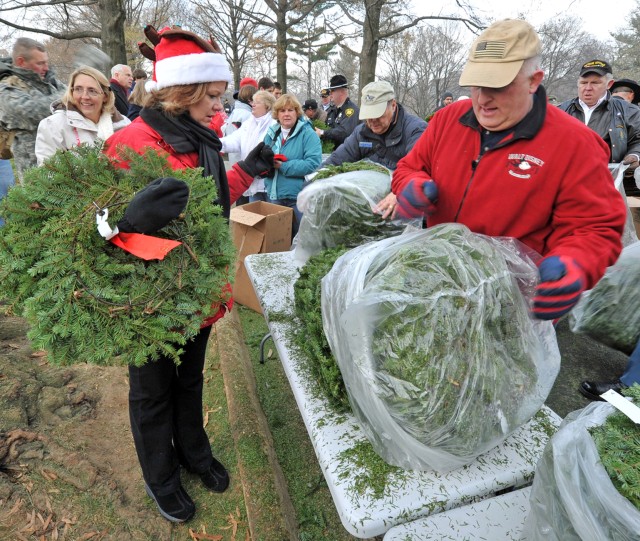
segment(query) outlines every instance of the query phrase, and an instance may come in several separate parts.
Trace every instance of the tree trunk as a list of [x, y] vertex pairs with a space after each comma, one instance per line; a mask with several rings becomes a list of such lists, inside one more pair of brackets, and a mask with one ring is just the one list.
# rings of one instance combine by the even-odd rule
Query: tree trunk
[[361, 90], [367, 84], [375, 80], [375, 73], [379, 46], [380, 34], [380, 21], [383, 2], [379, 0], [365, 0], [365, 18], [363, 28], [363, 41], [360, 58], [359, 86], [358, 93], [358, 103], [359, 105]]
[[99, 8], [101, 27], [102, 50], [111, 57], [112, 65], [121, 64], [127, 64], [124, 27], [126, 17], [123, 0], [100, 0]]
[[281, 9], [279, 9], [276, 15], [276, 48], [277, 80], [282, 86], [283, 93], [287, 93], [287, 32], [288, 28], [286, 18], [287, 12], [286, 7], [288, 2], [280, 0], [279, 3]]

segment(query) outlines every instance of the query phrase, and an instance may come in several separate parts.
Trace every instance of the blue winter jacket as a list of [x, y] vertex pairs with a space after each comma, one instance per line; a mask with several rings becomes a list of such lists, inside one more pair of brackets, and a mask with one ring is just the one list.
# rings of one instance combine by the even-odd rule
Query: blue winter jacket
[[300, 117], [283, 145], [281, 124], [275, 124], [269, 128], [264, 140], [265, 144], [271, 147], [275, 154], [284, 154], [287, 158], [272, 178], [265, 178], [266, 191], [270, 199], [297, 199], [298, 194], [301, 190], [304, 180], [304, 176], [315, 171], [321, 163], [322, 157], [321, 141], [309, 121], [305, 117]]

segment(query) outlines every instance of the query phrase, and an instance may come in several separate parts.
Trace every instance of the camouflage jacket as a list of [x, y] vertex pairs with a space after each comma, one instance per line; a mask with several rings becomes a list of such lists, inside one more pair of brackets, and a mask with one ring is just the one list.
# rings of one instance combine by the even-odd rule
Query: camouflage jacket
[[57, 81], [52, 71], [48, 72], [43, 80], [35, 72], [13, 66], [11, 58], [0, 59], [0, 131], [14, 132], [15, 137], [11, 148], [14, 156], [14, 161], [20, 180], [24, 171], [28, 168], [36, 165], [35, 143], [38, 126], [41, 120], [50, 115], [50, 106], [53, 101], [61, 98], [65, 90], [65, 86]]

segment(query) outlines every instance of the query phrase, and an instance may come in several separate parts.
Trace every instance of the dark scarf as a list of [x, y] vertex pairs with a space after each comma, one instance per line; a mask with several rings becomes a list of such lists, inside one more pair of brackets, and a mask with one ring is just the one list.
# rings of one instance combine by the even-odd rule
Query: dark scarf
[[174, 116], [164, 113], [161, 109], [144, 107], [139, 114], [145, 122], [162, 136], [163, 140], [179, 154], [185, 154], [198, 151], [198, 165], [204, 168], [203, 176], [212, 176], [216, 183], [218, 198], [214, 203], [222, 206], [224, 216], [228, 219], [230, 211], [230, 196], [226, 172], [223, 161], [220, 156], [221, 143], [215, 132], [194, 121], [187, 112], [178, 116]]

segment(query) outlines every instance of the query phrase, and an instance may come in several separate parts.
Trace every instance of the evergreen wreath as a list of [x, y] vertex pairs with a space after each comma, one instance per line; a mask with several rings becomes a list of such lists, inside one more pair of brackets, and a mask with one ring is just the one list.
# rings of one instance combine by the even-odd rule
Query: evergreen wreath
[[[25, 316], [31, 326], [28, 336], [35, 348], [46, 350], [51, 364], [64, 365], [82, 362], [104, 365], [141, 365], [163, 354], [179, 363], [180, 347], [197, 333], [204, 318], [214, 314], [219, 307], [211, 304], [228, 301], [226, 289], [233, 268], [234, 250], [227, 223], [217, 205], [215, 184], [210, 177], [203, 178], [201, 169], [171, 170], [165, 158], [152, 151], [142, 155], [125, 150], [123, 154], [131, 169], [118, 168], [95, 146], [83, 146], [57, 153], [42, 166], [26, 171], [23, 185], [12, 188], [0, 206], [6, 225], [0, 229], [0, 280], [5, 312]], [[117, 223], [135, 193], [156, 178], [170, 176], [185, 181], [190, 189], [189, 202], [181, 216], [153, 235], [183, 242], [160, 261], [143, 261], [102, 238], [96, 228], [96, 208], [109, 208], [109, 224]]]

